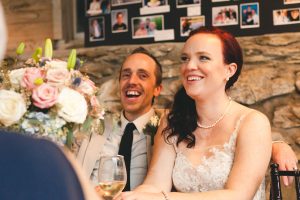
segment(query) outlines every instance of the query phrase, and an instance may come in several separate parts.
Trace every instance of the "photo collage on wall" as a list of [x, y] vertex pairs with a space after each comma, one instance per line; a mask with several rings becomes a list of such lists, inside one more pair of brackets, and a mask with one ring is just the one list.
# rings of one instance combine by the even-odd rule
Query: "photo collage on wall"
[[[283, 25], [296, 24], [300, 24], [300, 0], [283, 0], [285, 5], [289, 7], [283, 9], [279, 9], [273, 10], [273, 22], [274, 26]], [[299, 5], [299, 6], [295, 7], [290, 7], [288, 6], [292, 6], [292, 4]]]
[[[267, 6], [265, 1], [261, 0], [246, 0], [242, 2], [237, 0], [140, 0], [85, 0], [85, 14], [88, 25], [85, 31], [85, 38], [86, 46], [92, 46], [105, 45], [150, 43], [160, 41], [183, 41], [187, 38], [191, 31], [202, 26], [216, 26], [235, 31], [237, 35], [254, 34], [256, 29], [258, 33], [262, 33], [262, 24], [268, 24], [262, 16], [269, 14], [264, 10]], [[291, 25], [300, 23], [299, 12], [300, 14], [300, 0], [278, 0], [280, 6], [271, 8], [267, 11], [272, 16], [273, 26], [284, 25]], [[261, 15], [262, 10], [264, 11]]]
[[[104, 42], [114, 37], [117, 38], [122, 38], [126, 34], [128, 40], [133, 40], [144, 39], [155, 38], [155, 32], [162, 31], [157, 35], [166, 40], [170, 40], [168, 34], [170, 32], [164, 32], [165, 28], [165, 14], [171, 14], [170, 2], [175, 3], [176, 9], [191, 9], [195, 8], [199, 11], [195, 14], [182, 16], [181, 15], [177, 25], [180, 30], [180, 35], [183, 37], [187, 37], [190, 31], [201, 26], [205, 26], [205, 17], [200, 13], [201, 4], [201, 0], [85, 0], [85, 14], [88, 20], [88, 29], [86, 33], [88, 39], [87, 43], [90, 44]], [[170, 39], [174, 41], [174, 36]]]
[[[236, 5], [232, 5], [220, 6], [212, 7], [212, 25], [215, 26], [224, 26], [237, 25], [239, 24], [241, 29], [250, 28], [255, 28], [260, 26], [259, 4], [259, 2], [254, 2], [256, 3], [241, 3], [239, 7], [236, 3]], [[212, 0], [212, 2], [221, 2], [228, 1], [230, 0]]]

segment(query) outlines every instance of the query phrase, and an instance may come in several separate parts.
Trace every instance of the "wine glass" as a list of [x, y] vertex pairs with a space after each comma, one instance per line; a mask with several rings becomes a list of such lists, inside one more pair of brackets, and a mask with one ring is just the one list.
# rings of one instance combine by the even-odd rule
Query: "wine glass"
[[96, 187], [96, 191], [106, 200], [111, 200], [123, 190], [125, 186], [127, 179], [126, 168], [123, 156], [119, 155], [115, 156], [104, 156], [100, 158], [98, 174], [98, 183]]

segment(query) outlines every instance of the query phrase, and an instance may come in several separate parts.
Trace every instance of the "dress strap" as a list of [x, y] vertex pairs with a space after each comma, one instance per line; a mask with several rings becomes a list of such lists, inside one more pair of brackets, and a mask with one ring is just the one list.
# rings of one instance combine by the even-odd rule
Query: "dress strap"
[[235, 146], [236, 140], [238, 134], [242, 123], [246, 116], [247, 116], [252, 112], [254, 111], [252, 110], [249, 111], [249, 112], [242, 114], [238, 120], [237, 121], [235, 125], [234, 130], [229, 139], [226, 146], [232, 147], [231, 148]]
[[251, 113], [253, 112], [252, 108], [249, 112], [245, 113], [242, 115], [241, 116], [237, 122], [235, 126], [235, 130], [234, 128], [235, 132], [238, 132], [242, 123], [242, 122], [246, 116], [247, 116]]
[[235, 143], [235, 141], [237, 137], [237, 135], [240, 129], [240, 127], [245, 117], [249, 115], [249, 114], [253, 112], [253, 110], [250, 110], [249, 112], [242, 114], [238, 120], [235, 125], [234, 130], [232, 134], [229, 139], [228, 143], [231, 144]]
[[177, 137], [173, 137], [172, 140], [172, 144], [174, 149], [177, 155], [178, 151], [177, 142]]

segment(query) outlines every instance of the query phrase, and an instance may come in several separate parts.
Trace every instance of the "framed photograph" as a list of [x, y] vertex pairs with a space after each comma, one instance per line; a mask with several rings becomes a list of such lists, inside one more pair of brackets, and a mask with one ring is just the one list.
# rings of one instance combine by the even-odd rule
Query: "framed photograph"
[[141, 3], [143, 1], [141, 0], [111, 0], [112, 6], [120, 6], [124, 5], [133, 4]]
[[154, 36], [154, 32], [157, 30], [163, 30], [164, 28], [164, 19], [163, 15], [152, 15], [154, 16], [137, 17], [133, 17], [132, 20], [132, 37], [133, 39], [144, 38], [153, 38]]
[[205, 26], [205, 16], [193, 16], [191, 17], [181, 17], [180, 20], [180, 33], [181, 37], [187, 37], [190, 33], [191, 31], [203, 26]]
[[241, 20], [240, 24], [241, 28], [255, 28], [260, 26], [259, 8], [259, 4], [257, 3], [248, 3], [246, 4], [240, 4], [240, 20]]
[[85, 0], [86, 10], [86, 15], [89, 16], [93, 16], [103, 14], [109, 14], [111, 10], [111, 0]]
[[143, 6], [144, 7], [140, 8], [140, 15], [146, 15], [150, 14], [163, 13], [170, 12], [170, 7], [167, 0], [143, 0]]
[[224, 2], [235, 1], [239, 1], [237, 0], [212, 0], [213, 4], [215, 2]]
[[275, 26], [278, 25], [284, 25], [291, 24], [300, 23], [300, 8], [290, 8], [292, 9], [287, 9], [273, 10], [273, 23]]
[[105, 39], [105, 30], [104, 17], [102, 16], [100, 17], [93, 17], [89, 19], [89, 41], [92, 42], [97, 41], [101, 41]]
[[231, 0], [212, 0], [212, 2], [229, 2]]
[[127, 32], [128, 30], [128, 14], [127, 9], [122, 9], [118, 10], [112, 10], [111, 15], [112, 33]]
[[300, 0], [284, 0], [284, 4], [295, 4], [300, 3]]
[[168, 5], [167, 2], [167, 0], [143, 0], [143, 7], [148, 7], [153, 8], [161, 6]]
[[194, 6], [201, 6], [201, 0], [176, 0], [177, 9], [178, 8], [184, 8]]
[[228, 6], [214, 7], [212, 9], [212, 25], [215, 26], [222, 26], [237, 25], [238, 23], [238, 6], [236, 5], [230, 5], [232, 6]]

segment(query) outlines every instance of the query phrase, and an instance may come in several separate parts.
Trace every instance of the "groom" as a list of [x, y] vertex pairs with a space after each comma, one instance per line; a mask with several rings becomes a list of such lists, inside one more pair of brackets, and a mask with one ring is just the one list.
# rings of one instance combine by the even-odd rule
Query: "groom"
[[[81, 145], [78, 153], [77, 158], [82, 165], [86, 173], [90, 178], [93, 183], [97, 183], [99, 158], [106, 155], [115, 155], [119, 154], [124, 155], [128, 175], [127, 181], [126, 190], [132, 190], [143, 182], [146, 175], [151, 155], [152, 134], [156, 133], [145, 132], [145, 127], [150, 124], [150, 120], [155, 119], [156, 113], [152, 107], [154, 98], [160, 94], [162, 87], [162, 67], [155, 57], [151, 55], [148, 51], [141, 47], [134, 50], [125, 60], [121, 68], [119, 76], [119, 83], [121, 102], [123, 109], [119, 116], [105, 116], [105, 130], [102, 135], [92, 134], [90, 141], [84, 140]], [[124, 131], [128, 130], [129, 125], [133, 130], [131, 133], [131, 139], [127, 140]], [[126, 160], [126, 156], [131, 158]], [[130, 149], [125, 149], [127, 147]]]

